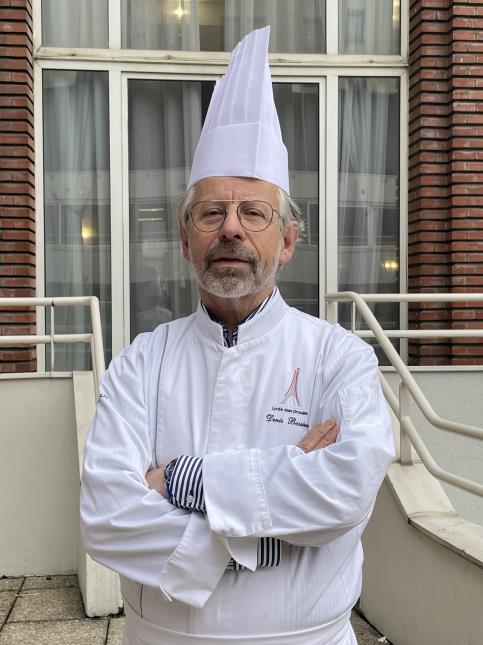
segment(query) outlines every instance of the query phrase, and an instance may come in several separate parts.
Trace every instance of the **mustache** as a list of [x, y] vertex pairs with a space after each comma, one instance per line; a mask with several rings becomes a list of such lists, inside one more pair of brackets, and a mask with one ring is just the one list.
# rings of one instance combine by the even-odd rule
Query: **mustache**
[[214, 261], [220, 258], [226, 257], [230, 257], [246, 261], [254, 267], [256, 266], [259, 260], [259, 254], [254, 250], [246, 248], [242, 243], [234, 241], [230, 241], [226, 242], [220, 242], [215, 246], [210, 248], [206, 254], [204, 261], [206, 269]]

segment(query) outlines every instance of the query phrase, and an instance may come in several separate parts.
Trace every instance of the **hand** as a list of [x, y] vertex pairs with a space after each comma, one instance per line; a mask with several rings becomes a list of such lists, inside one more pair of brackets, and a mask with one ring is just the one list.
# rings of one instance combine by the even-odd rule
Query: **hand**
[[320, 424], [312, 427], [304, 436], [297, 446], [307, 453], [326, 447], [335, 443], [339, 432], [339, 428], [334, 419], [330, 419]]
[[154, 468], [150, 470], [146, 473], [145, 478], [149, 488], [155, 490], [167, 499], [168, 495], [164, 479], [164, 467], [162, 468]]

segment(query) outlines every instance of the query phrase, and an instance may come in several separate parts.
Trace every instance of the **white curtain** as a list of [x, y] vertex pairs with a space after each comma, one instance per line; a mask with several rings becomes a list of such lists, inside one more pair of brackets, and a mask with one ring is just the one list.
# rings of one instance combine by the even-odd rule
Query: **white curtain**
[[254, 28], [271, 25], [270, 50], [280, 52], [321, 53], [325, 52], [325, 0], [216, 0], [206, 3], [195, 0], [122, 0], [122, 14], [123, 46], [128, 48], [203, 51], [230, 51], [243, 36]]
[[339, 53], [346, 54], [398, 54], [400, 50], [400, 0], [339, 0]]
[[122, 0], [122, 9], [123, 46], [127, 48], [145, 49], [187, 50], [199, 51], [200, 47], [197, 0]]
[[325, 0], [225, 0], [225, 50], [230, 51], [243, 36], [253, 29], [267, 25], [271, 25], [270, 52], [325, 53]]
[[399, 132], [398, 79], [372, 78], [340, 78], [339, 147], [339, 288], [367, 292], [387, 292], [399, 290], [398, 252], [399, 192], [398, 184], [399, 164]]
[[42, 0], [42, 42], [44, 46], [99, 48], [108, 48], [108, 0]]
[[[131, 230], [130, 237], [131, 327], [131, 336], [145, 330], [149, 321], [166, 322], [166, 316], [177, 317], [191, 311], [196, 300], [196, 289], [192, 288], [189, 272], [181, 261], [176, 223], [176, 201], [186, 188], [195, 148], [201, 131], [201, 82], [183, 81], [134, 80], [129, 83], [129, 149]], [[153, 296], [158, 291], [164, 304], [161, 311]]]
[[[45, 235], [46, 239], [46, 257], [45, 262], [46, 296], [61, 296], [96, 295], [100, 298], [105, 349], [109, 358], [110, 346], [110, 227], [109, 204], [108, 73], [83, 71], [45, 70], [43, 74]], [[89, 328], [89, 312], [78, 307], [57, 309], [55, 320], [56, 333], [83, 332]], [[81, 345], [56, 347], [56, 369], [84, 369], [88, 368], [89, 354]]]

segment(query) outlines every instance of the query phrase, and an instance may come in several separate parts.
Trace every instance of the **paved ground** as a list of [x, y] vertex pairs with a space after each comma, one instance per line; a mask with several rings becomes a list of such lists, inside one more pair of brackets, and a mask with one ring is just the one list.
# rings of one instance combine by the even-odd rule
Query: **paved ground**
[[[6, 578], [0, 579], [0, 645], [121, 645], [124, 620], [122, 616], [94, 619], [86, 619], [76, 576], [51, 576], [46, 577]], [[386, 641], [359, 616], [353, 612], [352, 622], [358, 638], [359, 645], [377, 645]]]

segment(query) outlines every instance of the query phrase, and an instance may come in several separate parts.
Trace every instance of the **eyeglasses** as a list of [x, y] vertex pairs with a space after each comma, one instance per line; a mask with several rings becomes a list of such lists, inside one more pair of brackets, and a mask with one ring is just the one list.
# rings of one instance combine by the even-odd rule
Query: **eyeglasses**
[[[221, 228], [229, 211], [229, 204], [236, 200], [212, 200], [195, 203], [190, 209], [189, 213], [194, 226], [199, 230], [203, 232], [213, 232]], [[273, 218], [274, 212], [278, 212], [268, 202], [257, 200], [239, 202], [236, 210], [238, 219], [242, 227], [248, 231], [253, 232], [259, 232], [265, 230], [270, 224]]]

